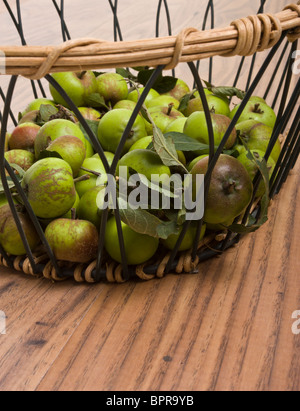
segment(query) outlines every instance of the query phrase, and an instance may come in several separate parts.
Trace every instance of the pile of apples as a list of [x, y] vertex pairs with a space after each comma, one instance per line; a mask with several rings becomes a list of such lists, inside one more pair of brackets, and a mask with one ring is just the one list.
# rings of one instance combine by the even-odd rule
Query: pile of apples
[[[105, 168], [78, 119], [61, 95], [50, 85], [51, 99], [42, 98], [32, 101], [19, 116], [19, 124], [5, 138], [5, 158], [14, 170], [57, 260], [78, 263], [88, 263], [97, 257], [102, 211], [98, 206], [99, 194], [105, 196]], [[183, 80], [162, 76], [157, 84], [151, 89], [127, 139], [115, 176], [117, 181], [119, 165], [126, 166], [150, 180], [152, 174], [190, 173], [194, 175], [207, 173], [209, 159], [209, 134], [202, 101], [197, 91], [190, 88]], [[276, 114], [261, 97], [252, 97], [240, 117], [213, 171], [207, 201], [201, 238], [209, 231], [223, 230], [232, 225], [236, 218], [242, 215], [253, 197], [253, 180], [262, 162], [276, 122]], [[141, 79], [152, 72], [146, 68], [136, 68], [138, 75], [133, 75], [130, 70], [102, 73], [89, 71], [81, 73], [57, 73], [52, 75], [73, 101], [94, 132], [105, 152], [106, 158], [111, 166], [122, 136], [138, 100], [145, 87]], [[136, 218], [122, 218], [122, 227], [127, 261], [129, 265], [143, 264], [153, 258], [161, 246], [171, 251], [175, 246], [185, 221], [184, 210], [154, 210], [148, 209], [149, 223], [142, 227], [137, 210]], [[208, 105], [210, 109], [216, 148], [219, 144], [240, 104], [234, 106], [222, 88], [208, 86], [205, 90]], [[0, 244], [8, 255], [19, 256], [26, 252], [2, 186], [0, 200]], [[30, 247], [33, 251], [40, 246], [40, 240], [13, 184], [10, 189]], [[105, 248], [109, 256], [117, 262], [122, 263], [116, 219], [111, 209], [105, 233]], [[182, 150], [175, 144], [177, 166], [170, 165], [156, 148], [155, 139], [158, 132], [172, 144], [172, 137], [181, 137]], [[183, 252], [192, 248], [196, 234], [196, 222], [192, 222], [184, 238], [179, 250]], [[266, 166], [271, 176], [281, 149], [277, 142]], [[263, 180], [256, 193], [256, 197], [262, 197], [266, 189]], [[152, 221], [160, 221], [160, 230], [153, 232]], [[104, 180], [99, 184], [101, 175]]]

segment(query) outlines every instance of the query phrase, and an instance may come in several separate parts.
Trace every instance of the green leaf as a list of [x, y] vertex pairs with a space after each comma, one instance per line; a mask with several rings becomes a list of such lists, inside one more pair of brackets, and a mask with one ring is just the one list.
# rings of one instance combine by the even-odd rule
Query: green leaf
[[[89, 127], [97, 138], [98, 132], [99, 121], [91, 120], [85, 120]], [[79, 126], [81, 130], [84, 135], [85, 138], [90, 142], [91, 142], [90, 138], [88, 134], [81, 123], [79, 123]]]
[[[166, 93], [170, 91], [174, 88], [176, 84], [178, 79], [174, 77], [170, 76], [166, 76], [160, 75], [152, 87], [154, 89], [160, 94]], [[145, 86], [147, 84], [155, 70], [151, 69], [152, 70], [143, 70], [139, 71], [137, 79], [139, 83], [140, 83]]]
[[225, 87], [227, 86], [216, 87], [210, 83], [204, 80], [203, 80], [207, 88], [215, 95], [221, 98], [222, 98], [228, 102], [228, 97], [233, 97], [235, 96], [242, 100], [246, 97], [246, 92], [239, 89], [235, 87]]
[[195, 98], [194, 95], [194, 93], [198, 90], [194, 89], [192, 92], [187, 94], [181, 98], [179, 107], [178, 108], [179, 111], [183, 111], [186, 110], [191, 99]]
[[137, 77], [132, 74], [128, 69], [122, 68], [117, 68], [116, 71], [116, 73], [120, 75], [126, 79], [128, 79], [136, 81], [137, 79]]
[[181, 151], [200, 151], [204, 153], [202, 154], [208, 154], [209, 152], [209, 145], [204, 144], [188, 136], [183, 133], [175, 132], [165, 133], [165, 138], [171, 138], [175, 146], [176, 150]]
[[104, 108], [108, 110], [110, 109], [106, 104], [105, 99], [98, 93], [91, 93], [86, 99], [86, 105], [89, 106], [96, 108]]
[[126, 224], [133, 230], [141, 234], [148, 235], [152, 237], [157, 238], [167, 239], [172, 233], [176, 233], [174, 225], [169, 222], [164, 222], [154, 215], [145, 210], [140, 209], [136, 210], [131, 209], [129, 205], [125, 199], [119, 198], [120, 216], [122, 221]]
[[38, 125], [43, 125], [48, 122], [50, 121], [51, 117], [57, 114], [59, 110], [55, 107], [51, 105], [41, 105], [40, 108], [39, 113], [37, 117], [36, 121]]

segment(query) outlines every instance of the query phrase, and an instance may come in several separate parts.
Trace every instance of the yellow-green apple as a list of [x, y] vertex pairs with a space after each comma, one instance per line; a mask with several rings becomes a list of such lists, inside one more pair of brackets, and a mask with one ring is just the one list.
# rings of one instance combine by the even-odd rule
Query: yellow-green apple
[[84, 193], [98, 185], [104, 185], [107, 181], [107, 175], [103, 164], [100, 158], [94, 157], [90, 157], [92, 158], [85, 159], [79, 172], [78, 178], [85, 175], [90, 176], [88, 180], [79, 181], [75, 183], [77, 194], [78, 192], [80, 199], [84, 194]]
[[45, 231], [45, 236], [57, 260], [78, 263], [87, 263], [95, 259], [96, 259], [98, 250], [98, 239], [99, 235], [97, 229], [91, 222], [83, 220], [65, 219], [61, 218], [53, 221], [48, 225]]
[[49, 219], [59, 217], [68, 212], [72, 207], [76, 199], [76, 194], [72, 170], [69, 164], [63, 160], [58, 158], [46, 158], [38, 161], [28, 170], [26, 172], [22, 181], [22, 186], [28, 198], [28, 200], [36, 216], [43, 219]]
[[86, 220], [91, 222], [99, 229], [100, 227], [103, 210], [98, 208], [98, 203], [100, 200], [99, 195], [103, 197], [103, 202], [106, 192], [105, 186], [96, 186], [84, 193], [80, 200], [77, 210], [78, 218], [82, 220]]
[[25, 150], [21, 150], [15, 149], [17, 150], [11, 150], [6, 152], [5, 155], [5, 159], [11, 164], [15, 164], [22, 168], [22, 170], [27, 171], [35, 162], [35, 157], [33, 153], [29, 151]]
[[104, 73], [97, 77], [97, 90], [99, 94], [103, 97], [106, 103], [110, 103], [112, 106], [118, 102], [118, 101], [127, 99], [128, 95], [128, 88], [126, 80], [119, 74], [115, 73]]
[[[230, 114], [230, 110], [229, 103], [222, 99], [214, 95], [207, 95], [207, 101], [210, 112], [216, 114], [221, 114], [227, 116], [228, 118]], [[202, 98], [195, 98], [190, 100], [187, 107], [183, 112], [183, 114], [187, 117], [189, 117], [193, 112], [198, 111], [204, 111], [203, 103], [201, 99]]]
[[171, 96], [162, 95], [158, 97], [151, 100], [148, 104], [148, 108], [157, 107], [166, 107], [168, 108], [171, 104], [174, 109], [178, 109], [180, 104], [180, 103], [178, 100]]
[[77, 177], [80, 169], [86, 157], [86, 150], [84, 142], [78, 138], [73, 136], [62, 136], [52, 141], [52, 139], [46, 150], [50, 152], [55, 152], [59, 154], [63, 160], [65, 160], [71, 167], [73, 172], [73, 176]]
[[178, 79], [174, 88], [170, 91], [166, 93], [163, 93], [163, 95], [167, 95], [171, 96], [180, 101], [182, 97], [183, 97], [187, 94], [190, 93], [190, 89], [186, 82], [181, 79]]
[[[97, 84], [95, 74], [91, 71], [84, 71], [79, 73], [73, 72], [53, 73], [52, 76], [57, 82], [61, 86], [77, 107], [82, 107], [88, 104], [88, 99], [90, 95], [97, 92]], [[57, 90], [50, 84], [50, 92], [55, 102], [64, 106], [70, 109], [70, 107]]]
[[[118, 147], [127, 125], [132, 115], [132, 111], [125, 109], [116, 109], [108, 112], [104, 115], [99, 124], [98, 131], [98, 139], [105, 151], [109, 151], [115, 153]], [[124, 146], [123, 153], [126, 153], [135, 142], [139, 139], [143, 137], [147, 136], [144, 119], [141, 116], [137, 116], [132, 128], [126, 141]]]
[[168, 106], [170, 107], [163, 107], [159, 106], [150, 108], [148, 110], [150, 116], [157, 127], [164, 133], [169, 125], [175, 120], [179, 118], [183, 118], [184, 116], [181, 112], [175, 109], [174, 109], [172, 105]]
[[[0, 243], [6, 253], [16, 256], [21, 256], [26, 254], [26, 250], [17, 227], [15, 220], [9, 205], [7, 204], [0, 207]], [[30, 248], [33, 252], [40, 243], [40, 239], [30, 219], [27, 215], [20, 212], [17, 212], [20, 221]]]
[[[131, 91], [128, 95], [128, 99], [136, 103], [138, 102], [139, 96], [141, 96], [145, 88], [146, 87], [142, 87], [137, 90], [139, 91], [135, 90]], [[148, 107], [149, 102], [154, 99], [160, 96], [160, 95], [156, 90], [152, 89], [151, 88], [145, 100], [145, 106]]]

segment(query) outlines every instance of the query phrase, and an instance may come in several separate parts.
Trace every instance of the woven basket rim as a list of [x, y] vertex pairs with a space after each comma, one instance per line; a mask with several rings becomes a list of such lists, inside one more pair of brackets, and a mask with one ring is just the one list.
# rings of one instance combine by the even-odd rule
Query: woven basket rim
[[176, 36], [163, 37], [130, 41], [114, 42], [88, 38], [84, 38], [67, 41], [57, 46], [0, 46], [0, 49], [6, 57], [6, 75], [20, 75], [33, 80], [38, 80], [51, 73], [58, 72], [91, 70], [143, 66], [155, 67], [159, 65], [164, 65], [166, 70], [174, 68], [180, 63], [196, 61], [215, 56], [250, 56], [256, 53], [272, 48], [280, 39], [283, 32], [287, 33], [288, 40], [292, 42], [300, 38], [300, 1], [286, 6], [282, 11], [276, 14], [264, 13], [233, 21], [229, 27], [201, 31], [194, 28], [185, 28]]

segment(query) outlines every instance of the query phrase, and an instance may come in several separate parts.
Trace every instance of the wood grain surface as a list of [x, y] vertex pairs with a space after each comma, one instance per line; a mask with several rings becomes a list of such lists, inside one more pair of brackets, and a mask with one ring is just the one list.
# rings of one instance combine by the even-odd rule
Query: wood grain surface
[[[219, 257], [200, 264], [198, 275], [169, 275], [163, 279], [146, 282], [131, 282], [119, 285], [109, 284], [86, 285], [68, 281], [54, 284], [46, 280], [29, 277], [4, 268], [0, 268], [0, 310], [6, 314], [6, 335], [0, 335], [0, 391], [180, 391], [254, 391], [298, 391], [300, 387], [300, 336], [292, 333], [292, 314], [300, 308], [300, 292], [299, 285], [300, 163], [298, 162], [281, 192], [273, 201], [268, 221], [258, 232], [244, 237], [238, 245]], [[66, 18], [72, 37], [93, 37], [112, 39], [112, 17], [108, 2], [87, 0], [83, 8], [81, 0], [66, 0]], [[61, 39], [59, 22], [51, 1], [22, 0], [24, 30], [28, 44], [59, 44]], [[155, 36], [156, 1], [121, 0], [119, 7], [120, 23], [126, 40]], [[192, 0], [187, 3], [177, 0], [169, 0], [174, 33], [187, 26], [201, 27], [204, 10], [202, 1]], [[215, 0], [217, 27], [226, 26], [235, 18], [253, 14], [260, 2]], [[4, 44], [19, 44], [19, 39], [2, 2], [0, 2], [0, 42]], [[215, 65], [214, 74], [219, 84], [227, 84], [236, 70], [237, 60], [233, 57]], [[14, 113], [20, 111], [33, 97], [27, 80], [19, 79], [13, 105]], [[277, 0], [267, 2], [267, 11], [278, 11], [291, 1]], [[185, 66], [179, 66], [178, 75], [191, 82], [191, 77]], [[8, 78], [1, 76], [0, 85], [6, 91]], [[161, 24], [161, 35], [167, 34], [164, 17]], [[203, 63], [203, 76], [207, 75], [207, 64]], [[15, 11], [15, 1], [7, 1]]]

